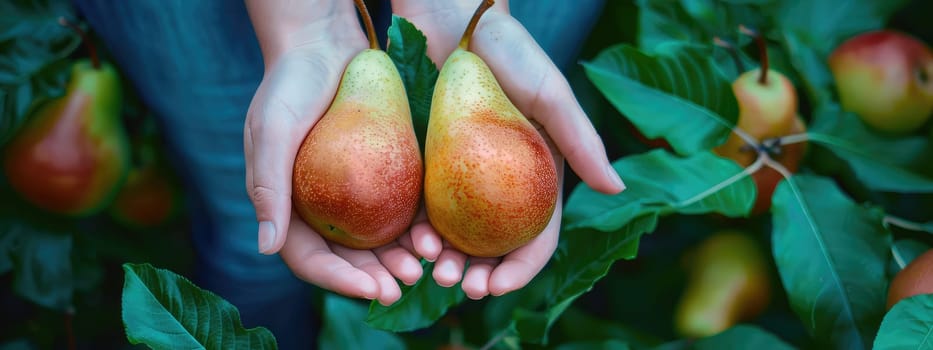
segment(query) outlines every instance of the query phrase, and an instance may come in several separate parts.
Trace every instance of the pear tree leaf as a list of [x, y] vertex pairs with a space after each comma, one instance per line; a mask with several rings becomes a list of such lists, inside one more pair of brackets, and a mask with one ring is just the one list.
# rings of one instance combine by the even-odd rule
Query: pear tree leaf
[[13, 287], [17, 294], [42, 306], [56, 310], [63, 311], [71, 309], [75, 287], [75, 278], [72, 263], [73, 237], [70, 233], [56, 232], [50, 229], [41, 227], [31, 227], [20, 224], [14, 230], [29, 230], [19, 234], [19, 242], [13, 255], [14, 277]]
[[875, 340], [873, 349], [879, 350], [896, 349], [933, 349], [933, 294], [920, 294], [911, 297], [905, 298], [894, 305], [889, 312], [885, 315]]
[[628, 350], [632, 348], [628, 344], [618, 340], [610, 339], [611, 340], [595, 341], [582, 341], [562, 344], [554, 348], [556, 350]]
[[31, 113], [39, 106], [54, 98], [64, 95], [67, 80], [70, 76], [70, 62], [66, 60], [59, 60], [44, 66], [36, 73], [26, 78], [25, 82], [12, 86], [0, 88], [0, 128], [0, 147], [6, 144], [19, 130], [22, 125], [28, 121]]
[[48, 64], [66, 57], [74, 51], [80, 43], [80, 37], [72, 30], [59, 24], [58, 18], [62, 17], [75, 22], [75, 11], [69, 0], [10, 0], [0, 3], [0, 13], [5, 14], [0, 20], [0, 87], [4, 89], [22, 84]]
[[125, 263], [123, 267], [125, 277], [122, 295], [122, 316], [127, 337], [131, 344], [143, 344], [156, 349], [219, 349], [233, 348], [254, 349], [276, 349], [277, 345], [274, 337], [270, 331], [262, 327], [247, 329], [243, 328], [237, 308], [211, 291], [203, 290], [187, 279], [168, 270], [156, 268], [149, 264], [137, 264]]
[[366, 324], [367, 308], [363, 303], [331, 293], [326, 293], [324, 300], [324, 325], [318, 340], [320, 349], [406, 349], [405, 345], [399, 337], [389, 332], [371, 328]]
[[892, 260], [888, 268], [888, 275], [893, 277], [900, 271], [902, 270], [915, 259], [932, 248], [928, 244], [912, 239], [900, 239], [893, 242], [891, 251], [892, 255]]
[[792, 350], [794, 348], [775, 335], [755, 326], [741, 324], [734, 326], [716, 335], [697, 340], [693, 349], [700, 350], [735, 349], [740, 348], [762, 350]]
[[718, 213], [732, 217], [740, 217], [748, 215], [756, 195], [755, 185], [751, 178], [742, 174], [743, 169], [729, 159], [719, 157], [710, 152], [699, 153], [688, 157], [679, 157], [661, 149], [626, 157], [612, 163], [616, 171], [625, 176], [629, 189], [615, 195], [605, 195], [581, 183], [571, 194], [565, 206], [563, 218], [565, 223], [558, 247], [546, 270], [534, 280], [552, 279], [550, 291], [545, 299], [543, 311], [525, 310], [515, 315], [516, 328], [525, 342], [546, 343], [547, 332], [563, 311], [577, 298], [591, 289], [595, 283], [605, 276], [611, 266], [619, 259], [631, 259], [636, 256], [641, 235], [654, 231], [660, 217], [674, 213], [692, 214]]
[[795, 348], [773, 334], [766, 331], [756, 326], [741, 324], [732, 327], [716, 335], [698, 339], [694, 342], [683, 340], [672, 341], [653, 348], [653, 350], [704, 350], [737, 349], [776, 350], [791, 350]]
[[716, 66], [711, 58], [712, 48], [682, 43], [670, 43], [657, 47], [656, 53], [649, 55], [633, 47], [624, 44], [611, 47], [601, 52], [594, 60], [583, 64], [586, 74], [603, 95], [649, 139], [664, 137], [678, 154], [688, 155], [710, 149], [724, 142], [728, 136], [738, 117], [738, 105], [729, 82]]
[[860, 33], [881, 28], [885, 26], [888, 17], [906, 4], [908, 0], [823, 0], [817, 1], [803, 0], [776, 1], [775, 19], [782, 30], [799, 36], [807, 46], [813, 48], [822, 56], [826, 56], [839, 44], [850, 37]]
[[[738, 28], [740, 24], [757, 28], [771, 28], [770, 20], [765, 15], [769, 9], [765, 5], [770, 5], [775, 0], [732, 1], [710, 0], [639, 0], [635, 2], [639, 9], [639, 22], [638, 47], [648, 52], [653, 52], [657, 47], [672, 41], [703, 43], [712, 43], [712, 39], [717, 36], [738, 43], [750, 42], [750, 39], [739, 35]], [[723, 57], [729, 57], [723, 52]]]
[[384, 306], [375, 300], [371, 302], [366, 322], [369, 326], [379, 329], [395, 332], [402, 332], [415, 330], [428, 327], [447, 313], [448, 308], [460, 304], [466, 297], [459, 284], [448, 288], [438, 285], [432, 277], [433, 263], [423, 262], [423, 276], [413, 286], [402, 286], [402, 297], [390, 306]]
[[49, 98], [60, 96], [64, 91], [64, 79], [68, 74], [66, 57], [72, 53], [80, 44], [80, 38], [74, 31], [59, 24], [57, 19], [61, 16], [75, 21], [75, 12], [70, 0], [9, 0], [0, 2], [0, 50], [0, 122], [0, 146], [4, 145], [14, 133], [28, 118], [28, 112]]
[[[75, 289], [76, 278], [73, 265], [74, 239], [76, 232], [67, 219], [48, 220], [48, 213], [39, 211], [24, 203], [8, 188], [0, 188], [0, 194], [5, 200], [0, 202], [0, 273], [12, 271], [13, 279], [13, 290], [16, 294], [41, 306], [58, 311], [65, 311], [71, 308]], [[0, 187], [5, 187], [2, 179], [0, 179]]]
[[915, 168], [929, 163], [928, 145], [929, 141], [921, 137], [887, 137], [873, 133], [856, 115], [843, 111], [837, 104], [825, 103], [816, 110], [816, 117], [807, 135], [811, 142], [826, 148], [843, 160], [851, 167], [857, 179], [872, 190], [901, 193], [933, 193], [933, 177], [926, 176]]
[[778, 5], [774, 11], [775, 20], [781, 31], [780, 40], [784, 45], [792, 64], [797, 70], [812, 101], [819, 103], [832, 99], [833, 78], [828, 68], [826, 60], [833, 49], [847, 39], [859, 33], [884, 27], [888, 17], [905, 4], [908, 0], [822, 0], [818, 1], [804, 0], [777, 1]]
[[26, 339], [18, 339], [14, 340], [6, 341], [0, 344], [0, 350], [31, 350], [37, 348], [33, 343]]
[[404, 18], [393, 15], [391, 25], [388, 30], [390, 44], [387, 49], [388, 54], [395, 64], [404, 83], [409, 101], [415, 132], [423, 152], [434, 86], [438, 76], [439, 72], [436, 66], [427, 55], [426, 37], [414, 25]]
[[862, 206], [851, 201], [834, 182], [826, 178], [810, 175], [796, 175], [790, 180], [780, 182], [773, 198], [773, 256], [792, 308], [811, 334], [822, 346], [840, 349], [869, 349], [884, 311], [888, 281], [886, 272], [892, 241], [891, 235], [882, 225], [883, 212], [876, 208]]
[[622, 341], [630, 345], [634, 348], [640, 349], [652, 347], [662, 343], [661, 339], [653, 335], [611, 319], [604, 319], [575, 307], [567, 308], [555, 325], [553, 332], [562, 334], [564, 338], [581, 341], [586, 340], [593, 341], [597, 340], [614, 339]]

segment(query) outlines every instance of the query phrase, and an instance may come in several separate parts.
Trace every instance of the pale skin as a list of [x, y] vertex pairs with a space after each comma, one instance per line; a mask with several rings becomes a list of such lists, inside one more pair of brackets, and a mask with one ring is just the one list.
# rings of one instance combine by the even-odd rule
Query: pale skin
[[[549, 224], [536, 239], [501, 258], [472, 258], [447, 245], [433, 229], [423, 211], [417, 216], [409, 232], [387, 246], [371, 250], [353, 250], [326, 241], [293, 213], [291, 202], [291, 178], [294, 159], [303, 138], [324, 113], [336, 92], [343, 69], [355, 54], [369, 46], [352, 0], [246, 0], [247, 5], [265, 60], [265, 75], [248, 111], [244, 134], [248, 192], [256, 210], [259, 227], [259, 252], [265, 254], [278, 254], [299, 278], [325, 289], [351, 297], [374, 299], [385, 305], [393, 304], [402, 294], [395, 278], [410, 286], [423, 277], [419, 258], [436, 262], [432, 275], [438, 284], [449, 287], [461, 282], [461, 287], [470, 299], [480, 299], [488, 295], [498, 296], [524, 287], [545, 265], [557, 246], [561, 214], [560, 202]], [[549, 142], [562, 183], [564, 159], [581, 179], [597, 191], [613, 195], [626, 188], [618, 175], [610, 166], [601, 140], [574, 96], [566, 80], [521, 24], [509, 14], [507, 0], [499, 1], [481, 18], [469, 48], [486, 61], [513, 103], [534, 123]], [[428, 55], [439, 68], [456, 46], [479, 0], [393, 0], [392, 12], [409, 20], [424, 33], [428, 41]]]

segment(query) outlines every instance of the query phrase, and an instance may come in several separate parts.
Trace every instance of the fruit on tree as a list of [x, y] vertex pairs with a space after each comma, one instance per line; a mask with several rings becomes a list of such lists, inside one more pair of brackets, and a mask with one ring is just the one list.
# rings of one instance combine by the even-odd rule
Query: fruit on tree
[[[744, 72], [733, 82], [732, 87], [739, 106], [739, 114], [736, 127], [753, 138], [760, 144], [765, 145], [784, 136], [806, 132], [806, 124], [798, 114], [798, 95], [792, 82], [784, 75], [769, 67], [766, 48], [763, 39], [757, 34], [743, 27], [744, 31], [756, 36], [760, 53], [761, 67]], [[734, 131], [723, 144], [715, 148], [714, 152], [721, 156], [732, 159], [742, 167], [748, 167], [757, 160], [761, 152], [765, 152], [792, 173], [797, 171], [800, 163], [806, 151], [806, 142], [757, 148], [750, 145]], [[757, 196], [750, 214], [755, 215], [767, 212], [771, 206], [771, 197], [778, 183], [784, 178], [776, 169], [765, 166], [753, 173], [752, 177], [756, 184]]]
[[[39, 106], [3, 150], [5, 174], [11, 187], [25, 200], [35, 206], [51, 212], [73, 216], [85, 216], [95, 214], [106, 208], [125, 179], [130, 163], [130, 150], [121, 117], [122, 87], [117, 71], [111, 64], [99, 60], [93, 47], [83, 38], [90, 51], [90, 58], [77, 61], [72, 66], [71, 73], [64, 95]], [[62, 18], [62, 24], [70, 26], [84, 36], [84, 32]]]
[[886, 307], [889, 309], [902, 299], [921, 294], [929, 294], [933, 293], [933, 248], [922, 254], [909, 263], [904, 269], [898, 272], [892, 280], [888, 290], [887, 302]]
[[933, 110], [933, 52], [927, 44], [908, 34], [893, 30], [878, 30], [854, 36], [837, 47], [828, 58], [828, 63], [833, 75], [841, 104], [844, 109], [857, 115], [867, 124], [878, 130], [894, 134], [909, 133], [921, 127], [929, 118]]
[[182, 195], [179, 187], [167, 170], [154, 164], [131, 169], [124, 185], [119, 191], [109, 209], [110, 215], [118, 222], [130, 228], [139, 229], [155, 228], [160, 227], [170, 222], [180, 214], [182, 205]]
[[740, 322], [753, 319], [765, 310], [771, 299], [771, 284], [768, 261], [769, 257], [761, 246], [745, 232], [732, 230], [716, 232], [691, 249], [684, 260], [687, 269], [688, 279], [686, 288], [675, 310], [675, 329], [681, 336], [694, 338], [705, 337], [719, 333]]

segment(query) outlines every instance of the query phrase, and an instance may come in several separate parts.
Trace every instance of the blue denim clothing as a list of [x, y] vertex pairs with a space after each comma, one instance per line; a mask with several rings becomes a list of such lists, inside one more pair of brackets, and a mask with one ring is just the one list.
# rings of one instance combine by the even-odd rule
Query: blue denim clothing
[[[243, 130], [246, 111], [263, 74], [262, 57], [243, 2], [231, 0], [167, 0], [161, 1], [73, 0], [79, 11], [102, 40], [105, 47], [145, 104], [154, 112], [167, 136], [166, 147], [181, 174], [190, 197], [193, 242], [198, 256], [195, 283], [220, 295], [239, 308], [245, 327], [265, 326], [274, 333], [282, 349], [305, 349], [314, 347], [317, 326], [313, 323], [310, 300], [312, 287], [294, 277], [278, 256], [265, 256], [257, 253], [257, 221], [245, 188], [245, 165], [243, 153]], [[599, 14], [605, 0], [585, 0], [575, 1], [511, 0], [513, 15], [522, 22], [561, 68], [571, 63]], [[391, 16], [385, 1], [376, 16], [382, 32]]]

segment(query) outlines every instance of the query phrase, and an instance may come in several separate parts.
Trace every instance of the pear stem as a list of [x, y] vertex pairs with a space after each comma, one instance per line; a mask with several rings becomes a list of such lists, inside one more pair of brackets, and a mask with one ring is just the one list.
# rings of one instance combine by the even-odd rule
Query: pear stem
[[380, 48], [374, 27], [370, 14], [363, 0], [354, 0], [355, 4], [363, 19], [371, 49], [378, 50]]
[[759, 52], [759, 57], [761, 64], [761, 73], [758, 82], [762, 85], [767, 84], [767, 73], [769, 69], [769, 61], [766, 43], [762, 35], [756, 31], [741, 24], [739, 27], [740, 32], [746, 35], [753, 37], [757, 45]]
[[715, 45], [723, 48], [727, 50], [734, 62], [734, 63], [740, 74], [745, 71], [745, 67], [740, 58], [738, 51], [734, 45], [729, 42], [722, 39], [718, 37], [714, 37], [713, 40]]
[[468, 49], [470, 39], [477, 25], [480, 18], [483, 14], [487, 10], [494, 5], [495, 1], [493, 0], [484, 0], [479, 6], [476, 10], [467, 27], [462, 37], [458, 46], [464, 50]]
[[71, 29], [77, 33], [81, 38], [84, 44], [88, 51], [92, 65], [93, 69], [100, 69], [100, 62], [97, 53], [96, 48], [92, 45], [86, 32], [79, 27], [73, 23], [69, 21], [64, 17], [58, 17], [58, 23], [63, 26]]

